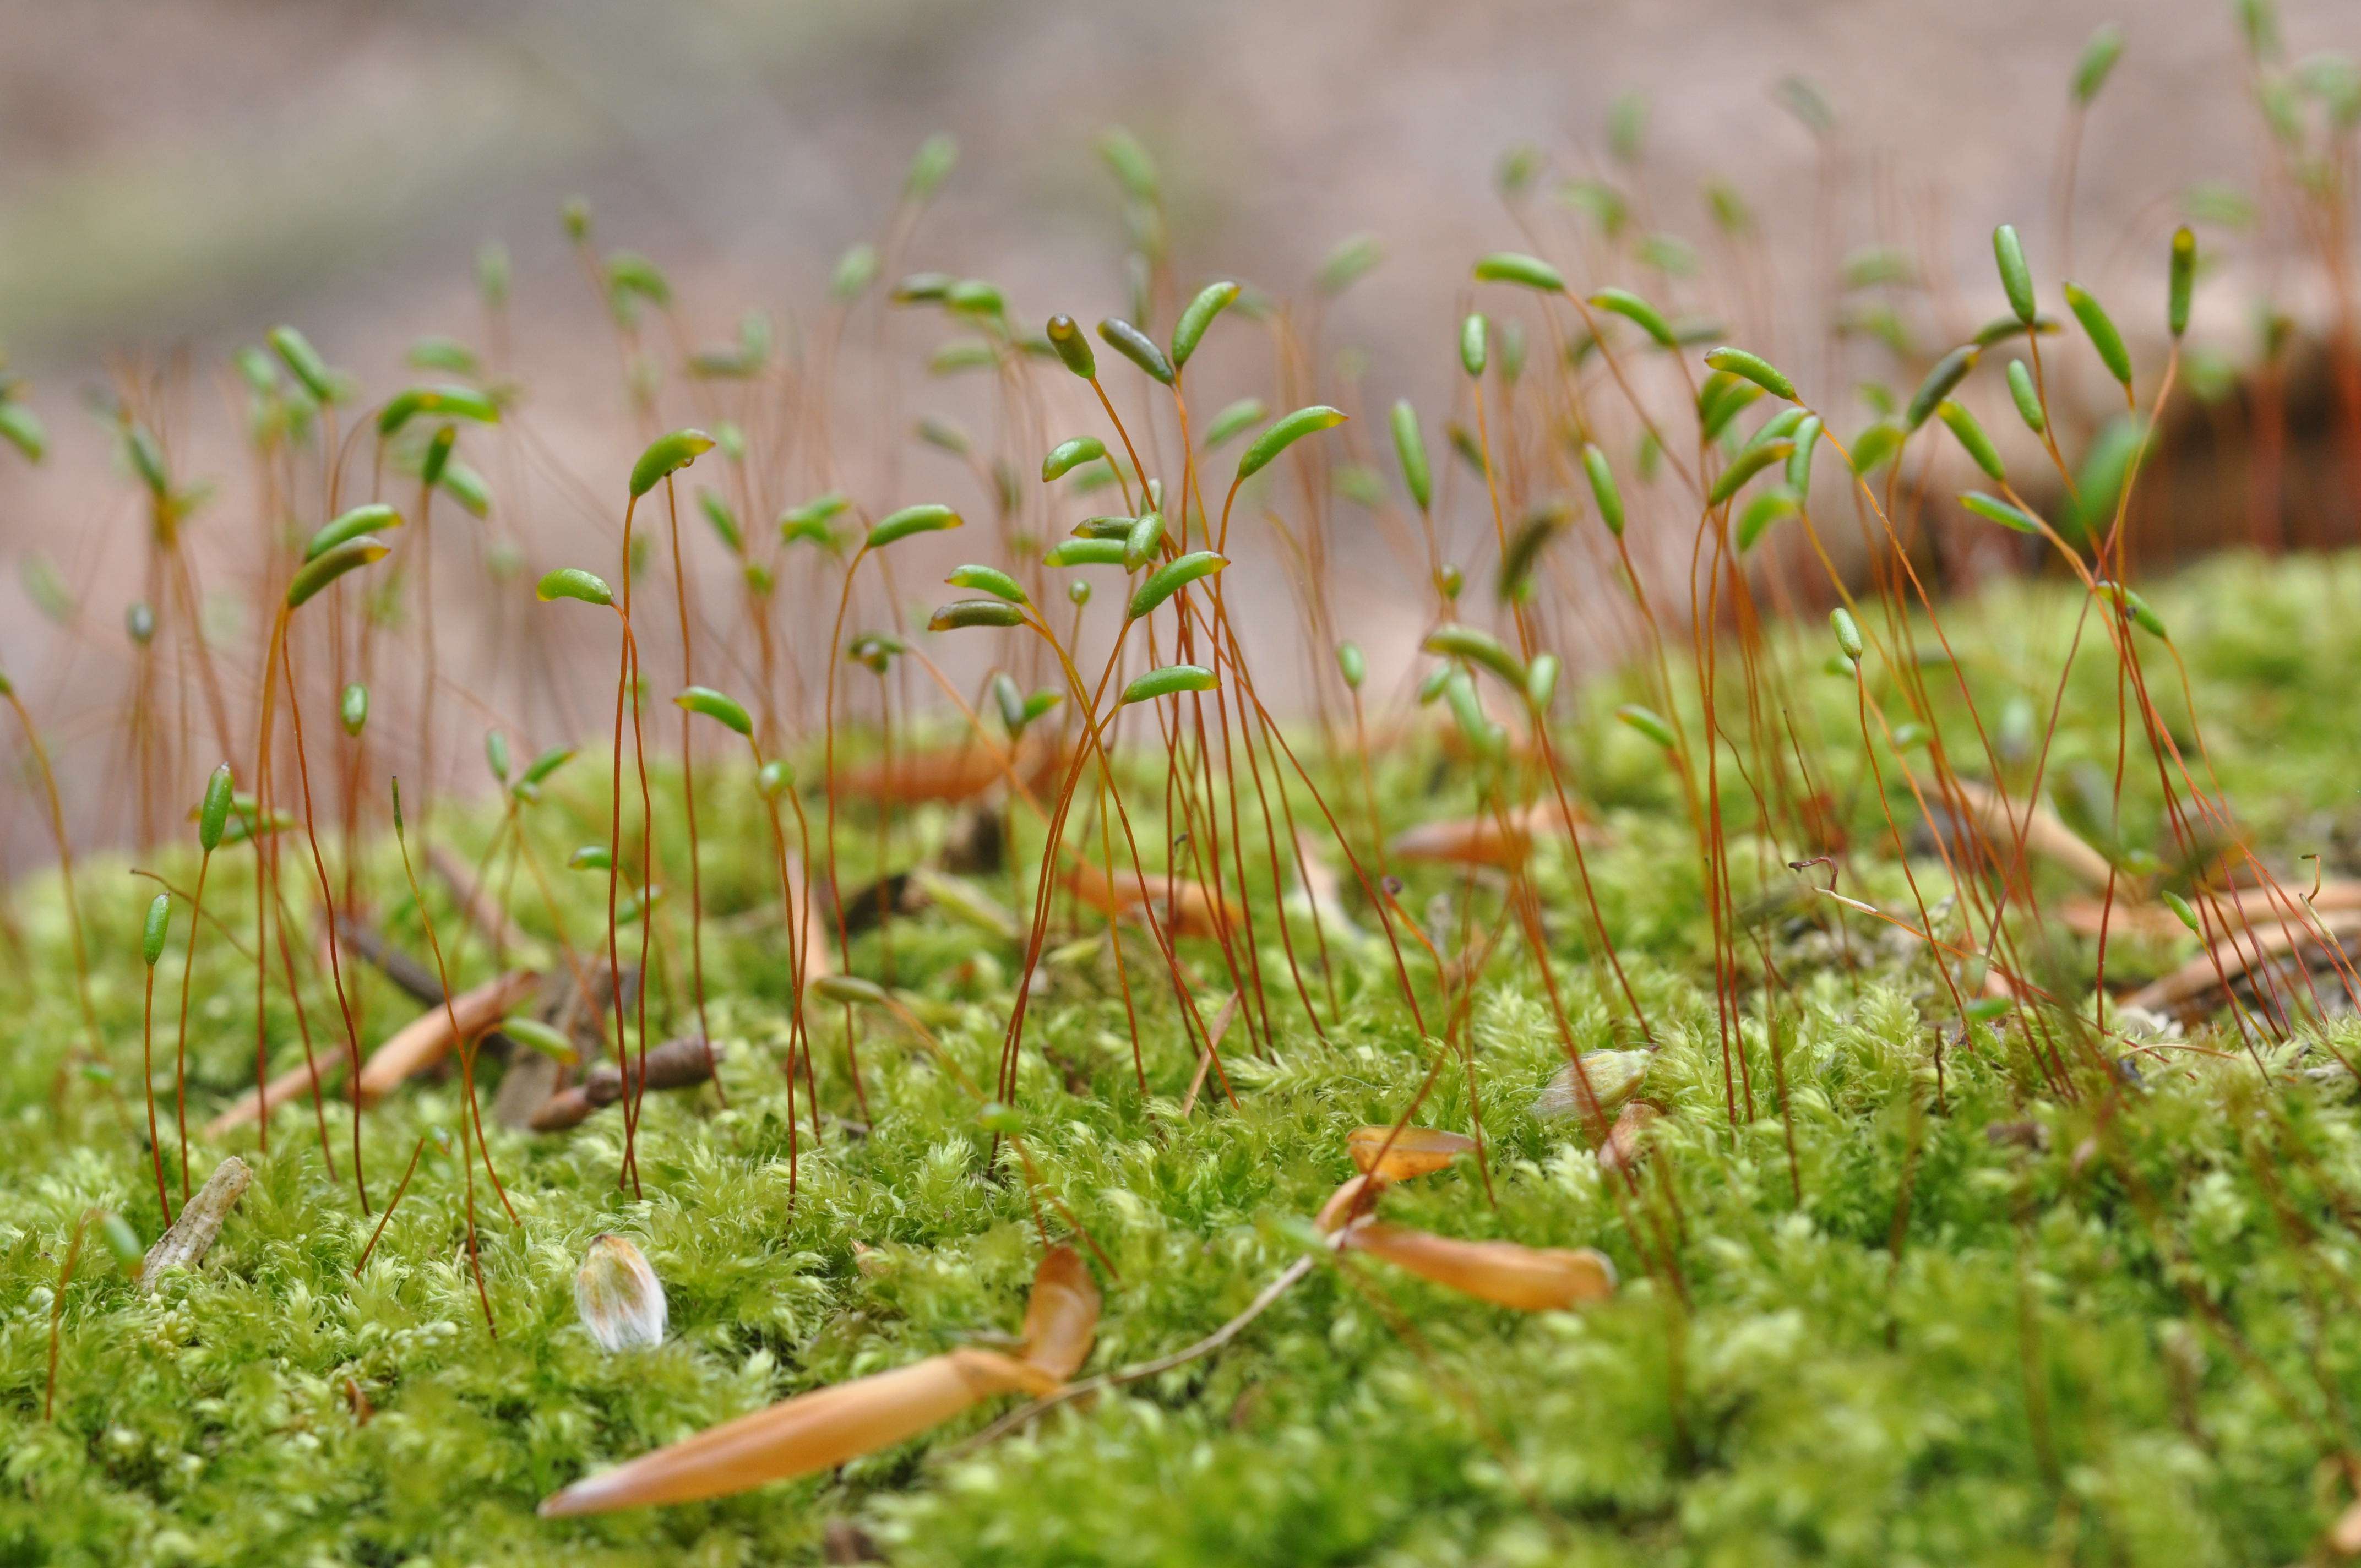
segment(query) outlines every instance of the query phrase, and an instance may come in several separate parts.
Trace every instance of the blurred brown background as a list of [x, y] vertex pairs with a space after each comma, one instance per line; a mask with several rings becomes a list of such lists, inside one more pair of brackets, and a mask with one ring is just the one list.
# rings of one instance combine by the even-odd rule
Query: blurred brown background
[[[1503, 150], [1531, 144], [1557, 177], [1601, 168], [1609, 105], [1636, 92], [1651, 107], [1640, 190], [1651, 225], [1713, 254], [1702, 182], [1726, 176], [1755, 209], [1773, 292], [1806, 297], [1831, 236], [1814, 226], [1815, 144], [1767, 89], [1789, 73], [1812, 81], [1840, 116], [1845, 183], [1833, 236], [1844, 251], [1884, 242], [1919, 257], [1930, 345], [2000, 308], [1985, 236], [2012, 219], [2054, 280], [2049, 197], [2069, 72], [2094, 27], [2120, 20], [2129, 45], [2083, 138], [2075, 238], [2081, 274], [2103, 291], [2159, 289], [2162, 237], [2202, 181], [2257, 189], [2266, 143], [2225, 0], [1506, 3], [926, 4], [926, 0], [379, 4], [230, 0], [0, 0], [0, 336], [54, 440], [38, 471], [0, 452], [0, 559], [51, 562], [76, 607], [60, 629], [16, 583], [0, 583], [0, 663], [25, 687], [71, 778], [104, 781], [127, 690], [122, 609], [137, 592], [138, 507], [106, 427], [80, 408], [84, 391], [133, 367], [167, 389], [175, 465], [223, 487], [192, 531], [249, 537], [227, 351], [289, 320], [379, 395], [403, 380], [402, 347], [425, 332], [480, 337], [473, 258], [488, 237], [513, 255], [516, 355], [551, 455], [591, 488], [515, 495], [506, 524], [540, 542], [612, 534], [596, 502], [636, 450], [603, 318], [563, 241], [557, 203], [577, 191], [594, 205], [600, 245], [644, 250], [671, 271], [694, 335], [721, 340], [752, 305], [790, 334], [818, 318], [836, 257], [884, 223], [912, 148], [936, 130], [959, 137], [960, 165], [909, 247], [908, 263], [997, 280], [1025, 326], [1059, 309], [1092, 321], [1126, 300], [1121, 203], [1092, 143], [1110, 122], [1128, 125], [1161, 160], [1180, 280], [1226, 274], [1293, 296], [1340, 237], [1374, 233], [1388, 259], [1331, 313], [1329, 347], [1365, 345], [1371, 407], [1405, 394], [1439, 411], [1454, 395], [1449, 346], [1473, 255], [1523, 244], [1493, 184]], [[2268, 226], [2242, 242], [2202, 298], [2197, 338], [2236, 351], [2253, 336], [2252, 300], [2319, 314], [2323, 291]], [[484, 712], [546, 742], [580, 716], [522, 714], [497, 677], [522, 646], [513, 627], [453, 652]], [[2286, 0], [2279, 12], [2290, 54], [2361, 49], [2361, 8], [2348, 0]], [[958, 466], [923, 451], [865, 472], [881, 488], [951, 482]], [[14, 867], [40, 852], [38, 826], [13, 791], [0, 829]], [[1400, 574], [1382, 561], [1345, 585], [1378, 627]], [[103, 789], [76, 794], [84, 827], [111, 831]], [[1730, 304], [1774, 349], [1792, 327]], [[895, 345], [914, 366], [939, 332], [901, 330]], [[231, 587], [236, 564], [214, 561], [208, 588]]]

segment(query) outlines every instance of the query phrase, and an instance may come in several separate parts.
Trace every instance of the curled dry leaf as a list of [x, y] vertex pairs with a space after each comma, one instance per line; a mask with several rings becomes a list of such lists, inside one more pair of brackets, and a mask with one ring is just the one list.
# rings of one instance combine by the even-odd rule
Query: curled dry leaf
[[1436, 1283], [1493, 1303], [1525, 1310], [1551, 1310], [1611, 1297], [1618, 1284], [1612, 1262], [1595, 1249], [1541, 1249], [1502, 1241], [1477, 1242], [1451, 1238], [1367, 1219], [1345, 1232], [1345, 1245], [1378, 1256]]
[[1371, 1125], [1356, 1128], [1347, 1136], [1347, 1149], [1356, 1168], [1366, 1174], [1373, 1171], [1382, 1182], [1399, 1181], [1443, 1169], [1460, 1155], [1476, 1151], [1476, 1140], [1464, 1135], [1415, 1126], [1394, 1127]]
[[[460, 1037], [476, 1036], [496, 1025], [527, 997], [539, 983], [539, 977], [529, 970], [511, 970], [453, 998], [447, 1010], [439, 1004], [428, 1008], [379, 1047], [363, 1064], [357, 1086], [361, 1103], [370, 1105], [412, 1075], [436, 1063], [456, 1045]], [[456, 1017], [458, 1034], [455, 1035], [450, 1025]]]
[[1057, 1388], [1086, 1358], [1095, 1330], [1101, 1298], [1071, 1248], [1052, 1249], [1037, 1272], [1025, 1341], [1016, 1356], [969, 1347], [795, 1398], [729, 1422], [566, 1487], [541, 1503], [542, 1517], [563, 1517], [724, 1496], [774, 1481], [827, 1469], [921, 1433], [996, 1394], [1022, 1389], [1040, 1396]]

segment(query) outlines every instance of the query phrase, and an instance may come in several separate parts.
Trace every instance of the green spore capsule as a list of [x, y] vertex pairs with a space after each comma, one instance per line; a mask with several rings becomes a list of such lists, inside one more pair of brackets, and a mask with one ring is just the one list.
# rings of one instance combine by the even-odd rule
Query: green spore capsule
[[1153, 559], [1160, 548], [1165, 535], [1165, 523], [1160, 512], [1151, 510], [1140, 516], [1125, 536], [1123, 564], [1126, 571], [1137, 571]]
[[1459, 358], [1465, 371], [1471, 378], [1480, 378], [1486, 369], [1488, 358], [1488, 323], [1481, 313], [1472, 313], [1463, 320], [1458, 341]]
[[1100, 321], [1097, 330], [1101, 339], [1160, 384], [1170, 386], [1175, 378], [1174, 368], [1160, 348], [1138, 328], [1119, 318], [1110, 317]]
[[1391, 434], [1405, 486], [1421, 512], [1431, 510], [1433, 492], [1432, 474], [1428, 455], [1416, 411], [1407, 400], [1400, 400], [1393, 405], [1390, 414]]
[[2193, 230], [2184, 224], [2177, 229], [2171, 240], [2168, 307], [2168, 323], [2170, 335], [2177, 341], [2184, 335], [2190, 315], [2196, 261], [2196, 243]]
[[1211, 451], [1268, 417], [1268, 406], [1260, 398], [1247, 397], [1232, 402], [1220, 411], [1205, 429], [1202, 444], [1205, 450]]
[[1025, 590], [1012, 576], [999, 569], [979, 565], [964, 565], [955, 569], [945, 580], [949, 585], [988, 593], [1015, 605], [1024, 605], [1029, 602]]
[[2101, 25], [2091, 36], [2078, 62], [2070, 82], [2071, 96], [2078, 105], [2086, 106], [2096, 97], [2119, 60], [2125, 46], [2125, 35], [2120, 26], [2112, 22]]
[[1622, 500], [1608, 458], [1597, 444], [1586, 443], [1582, 454], [1586, 472], [1602, 521], [1611, 535], [1620, 538], [1625, 530], [1626, 515]]
[[1678, 740], [1675, 730], [1663, 718], [1648, 707], [1638, 704], [1625, 704], [1615, 709], [1614, 718], [1668, 751], [1677, 749]]
[[746, 708], [734, 699], [713, 688], [701, 685], [692, 685], [684, 689], [674, 700], [684, 711], [710, 718], [742, 737], [752, 737], [753, 729], [752, 721]]
[[1749, 551], [1775, 522], [1798, 514], [1801, 509], [1797, 491], [1784, 484], [1764, 491], [1754, 498], [1741, 515], [1734, 534], [1736, 549], [1741, 554]]
[[2041, 522], [2031, 514], [2006, 501], [1980, 491], [1967, 491], [1960, 496], [1960, 504], [1973, 514], [2018, 532], [2040, 536], [2044, 532]]
[[1789, 378], [1761, 357], [1744, 350], [1730, 346], [1721, 346], [1708, 353], [1704, 360], [1711, 367], [1741, 377], [1776, 396], [1793, 401], [1798, 400], [1796, 391]]
[[1122, 693], [1121, 703], [1126, 706], [1187, 692], [1202, 692], [1214, 689], [1218, 682], [1212, 670], [1193, 664], [1175, 664], [1150, 672], [1129, 684]]
[[840, 256], [831, 274], [830, 295], [839, 304], [849, 304], [864, 293], [875, 280], [880, 267], [880, 257], [873, 244], [863, 241], [850, 246]]
[[423, 413], [487, 423], [498, 423], [501, 413], [498, 402], [489, 395], [474, 389], [454, 386], [410, 389], [389, 400], [380, 411], [377, 423], [377, 433], [381, 438], [393, 436], [412, 419]]
[[1045, 328], [1045, 335], [1055, 353], [1067, 368], [1079, 378], [1089, 379], [1095, 378], [1095, 358], [1088, 340], [1070, 315], [1059, 314], [1049, 318]]
[[1339, 643], [1336, 649], [1336, 657], [1340, 674], [1348, 688], [1356, 691], [1363, 685], [1367, 672], [1365, 654], [1356, 642], [1346, 641]]
[[913, 156], [905, 179], [903, 192], [905, 199], [915, 203], [927, 201], [939, 191], [956, 165], [960, 151], [957, 140], [948, 133], [937, 132], [922, 141]]
[[1536, 654], [1529, 665], [1524, 691], [1528, 701], [1536, 713], [1548, 709], [1561, 673], [1561, 663], [1555, 654], [1545, 652]]
[[1226, 557], [1213, 552], [1201, 551], [1181, 555], [1155, 571], [1135, 592], [1126, 610], [1129, 620], [1140, 620], [1169, 600], [1180, 588], [1222, 571], [1229, 563]]
[[218, 848], [223, 839], [235, 799], [234, 775], [228, 762], [218, 764], [210, 776], [198, 812], [198, 834], [201, 849], [208, 853]]
[[1347, 416], [1333, 407], [1316, 405], [1297, 410], [1279, 420], [1255, 439], [1241, 458], [1236, 477], [1241, 481], [1264, 468], [1289, 446], [1307, 435], [1330, 429], [1344, 422]]
[[391, 507], [379, 503], [371, 503], [353, 509], [324, 525], [307, 542], [303, 558], [306, 563], [313, 562], [330, 551], [365, 534], [403, 527], [403, 520]]
[[1818, 415], [1806, 415], [1795, 428], [1793, 437], [1793, 450], [1788, 459], [1785, 476], [1786, 486], [1801, 499], [1809, 496], [1812, 464], [1823, 433], [1823, 423]]
[[1082, 465], [1105, 457], [1107, 452], [1103, 443], [1095, 437], [1082, 436], [1060, 442], [1045, 455], [1041, 466], [1041, 479], [1045, 484], [1060, 477]]
[[1350, 236], [1337, 245], [1323, 262], [1313, 279], [1313, 289], [1323, 296], [1334, 299], [1379, 264], [1386, 255], [1382, 244], [1373, 236], [1363, 234]]
[[315, 401], [324, 406], [339, 401], [343, 389], [340, 382], [305, 336], [291, 325], [276, 325], [266, 334], [266, 341], [292, 377]]
[[871, 529], [866, 540], [866, 549], [877, 550], [916, 534], [955, 529], [963, 525], [961, 515], [949, 506], [933, 503], [923, 503], [901, 509], [883, 519]]
[[2037, 435], [2046, 433], [2046, 417], [2039, 394], [2029, 370], [2023, 360], [2012, 359], [2006, 370], [2006, 379], [2017, 411], [2022, 421], [2031, 432]]
[[421, 466], [421, 480], [423, 485], [431, 489], [442, 480], [456, 445], [456, 428], [446, 424], [438, 428], [431, 438], [423, 456]]
[[1858, 664], [1864, 655], [1864, 644], [1857, 624], [1849, 611], [1841, 606], [1830, 610], [1829, 624], [1840, 651], [1846, 658]]
[[1477, 281], [1508, 283], [1548, 293], [1562, 293], [1566, 291], [1563, 275], [1554, 267], [1537, 258], [1519, 253], [1500, 252], [1487, 256], [1475, 263], [1474, 275]]
[[2005, 481], [2005, 471], [2001, 456], [1972, 412], [1953, 400], [1946, 399], [1938, 406], [1938, 414], [1977, 466], [1996, 481]]
[[1994, 228], [1993, 239], [1996, 266], [2012, 311], [2021, 324], [2030, 327], [2037, 319], [2037, 301], [2029, 271], [2019, 237], [2013, 225], [2004, 224]]
[[716, 444], [712, 437], [700, 430], [687, 427], [659, 437], [647, 447], [631, 469], [629, 490], [633, 499], [645, 495], [663, 478], [691, 465], [695, 459]]
[[1743, 486], [1765, 468], [1783, 463], [1793, 454], [1794, 446], [1792, 441], [1773, 441], [1741, 452], [1719, 475], [1708, 492], [1708, 506], [1719, 506], [1729, 500]]
[[1421, 645], [1425, 652], [1439, 656], [1459, 659], [1483, 667], [1514, 688], [1521, 691], [1528, 674], [1525, 664], [1498, 639], [1477, 629], [1447, 622], [1430, 632]]
[[1609, 312], [1631, 321], [1661, 347], [1676, 348], [1680, 342], [1664, 317], [1646, 300], [1633, 291], [1618, 287], [1600, 290], [1589, 297], [1588, 303], [1595, 308]]
[[932, 613], [928, 623], [928, 630], [938, 632], [972, 628], [1010, 628], [1025, 624], [1025, 615], [1020, 607], [999, 598], [976, 598], [950, 602], [939, 607]]
[[285, 597], [285, 607], [291, 610], [304, 603], [339, 577], [378, 561], [390, 554], [390, 547], [373, 536], [363, 535], [337, 544], [304, 565], [292, 577]]
[[543, 577], [536, 586], [536, 598], [544, 603], [562, 598], [574, 599], [598, 606], [611, 606], [613, 599], [612, 590], [604, 579], [584, 569], [566, 567], [553, 570]]
[[1170, 360], [1176, 373], [1191, 359], [1213, 319], [1239, 297], [1240, 284], [1224, 280], [1208, 285], [1185, 307], [1175, 327], [1170, 345]]
[[159, 893], [151, 901], [143, 922], [142, 950], [144, 964], [151, 970], [160, 959], [169, 937], [171, 911], [171, 899], [169, 894]]
[[1976, 345], [1963, 345], [1949, 352], [1932, 367], [1906, 406], [1903, 421], [1905, 431], [1913, 433], [1925, 424], [1943, 400], [1949, 396], [1974, 368], [1982, 352]]
[[1042, 558], [1045, 565], [1062, 568], [1090, 565], [1124, 565], [1128, 529], [1122, 537], [1083, 536], [1060, 542]]
[[352, 683], [344, 687], [339, 698], [339, 721], [347, 737], [358, 737], [366, 725], [369, 708], [369, 696], [366, 686], [358, 683]]
[[2112, 376], [2129, 392], [2134, 372], [2127, 351], [2119, 332], [2097, 299], [2070, 281], [2063, 287], [2068, 304]]

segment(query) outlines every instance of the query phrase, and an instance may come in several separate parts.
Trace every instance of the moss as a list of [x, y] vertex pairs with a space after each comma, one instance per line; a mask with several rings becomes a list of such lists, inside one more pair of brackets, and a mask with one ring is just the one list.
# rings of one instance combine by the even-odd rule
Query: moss
[[[370, 1261], [335, 1102], [331, 1180], [306, 1103], [201, 1155], [241, 1152], [258, 1176], [203, 1269], [141, 1298], [93, 1252], [66, 1291], [54, 1422], [41, 1420], [51, 1293], [75, 1218], [101, 1205], [151, 1239], [162, 1223], [145, 1155], [97, 1081], [60, 1069], [80, 1032], [55, 888], [19, 891], [28, 968], [12, 980], [0, 1076], [0, 1563], [744, 1563], [817, 1561], [829, 1520], [854, 1519], [900, 1563], [2235, 1563], [2302, 1557], [2345, 1499], [2319, 1464], [2349, 1433], [2361, 1349], [2354, 1302], [2361, 1118], [2300, 1046], [2279, 1047], [2266, 1095], [2250, 1062], [2175, 1051], [2143, 1057], [2137, 1080], [2053, 1100], [1999, 1036], [1960, 1038], [1923, 957], [1854, 921], [1850, 964], [1811, 959], [1794, 911], [1770, 917], [1796, 954], [1772, 1022], [1750, 991], [1727, 1088], [1701, 880], [1680, 807], [1601, 689], [1568, 729], [1614, 837], [1591, 854], [1609, 925], [1662, 1042], [1644, 1092], [1665, 1111], [1637, 1203], [1606, 1181], [1578, 1130], [1535, 1122], [1525, 1107], [1563, 1058], [1531, 963], [1510, 944], [1482, 980], [1471, 1028], [1496, 1202], [1469, 1162], [1389, 1199], [1398, 1219], [1465, 1236], [1604, 1248], [1627, 1282], [1613, 1303], [1576, 1315], [1517, 1316], [1369, 1266], [1316, 1270], [1227, 1350], [967, 1455], [949, 1455], [996, 1409], [841, 1470], [723, 1501], [553, 1523], [533, 1504], [580, 1474], [774, 1399], [1015, 1327], [1038, 1248], [1024, 1179], [949, 1075], [900, 1028], [859, 1024], [873, 1125], [856, 1129], [837, 1009], [815, 1009], [824, 1137], [804, 1124], [791, 1202], [783, 950], [766, 907], [765, 832], [743, 778], [710, 782], [706, 873], [709, 980], [728, 1096], [653, 1098], [639, 1141], [645, 1200], [618, 1190], [621, 1127], [611, 1113], [558, 1138], [493, 1137], [518, 1221], [477, 1190], [489, 1334], [467, 1268], [461, 1169], [433, 1145]], [[1095, 1368], [1162, 1354], [1232, 1315], [1298, 1253], [1292, 1231], [1346, 1173], [1343, 1132], [1398, 1113], [1428, 1069], [1380, 944], [1336, 937], [1311, 1030], [1268, 920], [1261, 929], [1274, 1037], [1259, 1053], [1235, 1029], [1226, 1058], [1236, 1097], [1178, 1113], [1195, 1058], [1145, 947], [1128, 949], [1150, 1096], [1137, 1095], [1126, 1013], [1104, 953], [1051, 971], [1021, 1068], [1028, 1149], [1111, 1263]], [[2177, 634], [2228, 795], [2287, 857], [2349, 810], [2356, 620], [2320, 612], [2356, 587], [2352, 562], [2282, 573], [2229, 559], [2154, 597]], [[895, 928], [895, 974], [954, 1059], [989, 1081], [1017, 952], [932, 913]], [[574, 1321], [570, 1278], [592, 1234], [638, 1236], [671, 1295], [672, 1341], [606, 1356]], [[1948, 620], [1981, 710], [1994, 713], [2062, 654], [2051, 590], [2011, 587]], [[212, 929], [200, 939], [192, 1061], [197, 1121], [251, 1081], [252, 976]], [[100, 1011], [115, 1062], [137, 1061], [137, 885], [90, 870]], [[1543, 866], [1557, 972], [1576, 1038], [1596, 1047], [1623, 1035], [1565, 865]], [[1812, 712], [1878, 896], [1907, 899], [1873, 796], [1861, 794], [1851, 689], [1828, 682]], [[403, 1091], [364, 1124], [372, 1193], [381, 1205], [421, 1133], [458, 1124], [459, 1089], [446, 1078]], [[2087, 646], [2072, 673], [2059, 762], [2111, 752], [2113, 663]], [[579, 765], [556, 779], [533, 828], [552, 864], [599, 818], [601, 770]], [[1385, 812], [1399, 824], [1461, 807], [1432, 757], [1401, 757], [1379, 773]], [[1422, 1121], [1471, 1128], [1471, 1078], [1444, 1071]], [[682, 1020], [684, 921], [673, 916], [655, 1013]], [[559, 880], [572, 941], [599, 929], [590, 880]], [[215, 867], [208, 903], [230, 918], [252, 887], [234, 856]], [[361, 982], [371, 1038], [408, 1012], [380, 981]], [[301, 1060], [291, 1010], [272, 999], [273, 1067]], [[2133, 779], [2121, 831], [2137, 841], [2158, 815]], [[333, 999], [306, 992], [318, 1047], [332, 1049]], [[1741, 855], [1766, 896], [1784, 851]], [[2151, 658], [2160, 706], [2180, 712], [2178, 676]], [[480, 849], [489, 822], [453, 818], [445, 830]], [[388, 925], [419, 948], [416, 909], [396, 906]], [[1642, 1252], [1669, 1237], [1679, 1285]], [[1405, 908], [1456, 884], [1414, 876]], [[1191, 960], [1216, 994], [1222, 966], [1210, 948]], [[178, 941], [158, 978], [176, 995]]]

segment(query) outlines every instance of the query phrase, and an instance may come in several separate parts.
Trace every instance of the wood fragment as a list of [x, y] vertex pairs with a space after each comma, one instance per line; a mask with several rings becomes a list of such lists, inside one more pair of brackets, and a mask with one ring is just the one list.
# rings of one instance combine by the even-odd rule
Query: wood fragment
[[[2290, 908], [2309, 903], [2314, 912], [2323, 916], [2361, 909], [2361, 882], [2336, 879], [2323, 882], [2315, 896], [2288, 887], [2275, 892], [2254, 887], [2191, 895], [2191, 901], [2203, 914], [2234, 927], [2275, 925], [2291, 917]], [[2059, 916], [2068, 928], [2080, 935], [2093, 936], [2099, 931], [2103, 915], [2108, 931], [2162, 939], [2175, 939], [2188, 929], [2169, 909], [2157, 904], [2134, 904], [2120, 896], [2110, 912], [2102, 898], [2066, 899], [2059, 907]]]
[[2194, 1011], [2199, 999], [2222, 989], [2224, 978], [2235, 981], [2269, 958], [2321, 943], [2324, 935], [2341, 941], [2361, 934], [2361, 909], [2324, 911], [2314, 925], [2282, 917], [2257, 923], [2252, 930], [2234, 929], [2207, 950], [2121, 1001], [2123, 1005], [2170, 1014]]
[[[1954, 778], [1948, 783], [1971, 821], [1983, 834], [1997, 853], [2005, 856], [2021, 830], [2027, 853], [2043, 856], [2096, 892], [2106, 889], [2114, 870], [2103, 855], [2073, 831], [2047, 802], [2033, 802], [2029, 811], [1989, 786], [1972, 781]], [[1934, 803], [1939, 807], [1946, 797], [1938, 796]]]
[[[429, 1008], [382, 1044], [364, 1063], [357, 1090], [363, 1106], [372, 1104], [405, 1080], [438, 1061], [459, 1043], [460, 1037], [479, 1035], [506, 1014], [539, 983], [539, 976], [531, 970], [510, 970], [453, 998], [447, 1009], [439, 1003]], [[456, 1017], [457, 1033], [451, 1026]]]
[[253, 1179], [249, 1166], [233, 1155], [222, 1160], [203, 1186], [182, 1209], [172, 1224], [147, 1253], [136, 1279], [136, 1288], [142, 1294], [153, 1292], [166, 1269], [197, 1267], [217, 1237], [227, 1217]]
[[[360, 1102], [368, 1106], [405, 1079], [438, 1060], [456, 1044], [445, 1009], [439, 1003], [427, 1009], [385, 1042], [364, 1062], [359, 1087]], [[464, 1035], [480, 1035], [500, 1019], [538, 981], [533, 971], [517, 970], [504, 974], [453, 999], [450, 1010]], [[259, 1096], [249, 1092], [206, 1124], [205, 1136], [215, 1139], [310, 1091], [313, 1081], [313, 1067], [308, 1063], [270, 1080]], [[344, 1069], [345, 1058], [335, 1052], [324, 1052], [317, 1059], [319, 1080], [324, 1086]]]

